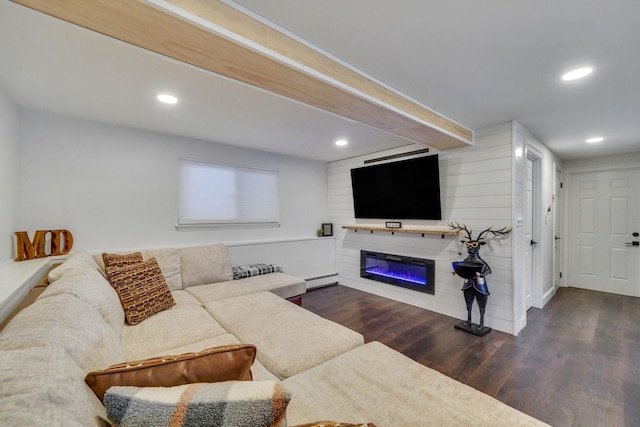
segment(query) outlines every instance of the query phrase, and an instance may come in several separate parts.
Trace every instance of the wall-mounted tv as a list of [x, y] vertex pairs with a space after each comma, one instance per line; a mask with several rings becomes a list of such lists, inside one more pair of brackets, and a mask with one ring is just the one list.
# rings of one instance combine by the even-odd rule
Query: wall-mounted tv
[[441, 220], [441, 210], [438, 154], [412, 159], [352, 169], [351, 173], [355, 218]]

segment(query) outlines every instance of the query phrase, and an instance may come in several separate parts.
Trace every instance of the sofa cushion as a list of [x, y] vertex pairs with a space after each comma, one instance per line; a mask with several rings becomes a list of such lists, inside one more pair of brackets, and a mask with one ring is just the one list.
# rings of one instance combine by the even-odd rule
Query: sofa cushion
[[222, 244], [215, 244], [215, 245], [185, 248], [180, 249], [180, 254], [183, 288], [218, 282], [223, 282], [233, 280], [233, 275], [227, 248]]
[[182, 386], [165, 388], [113, 387], [106, 393], [105, 403], [109, 417], [114, 423], [122, 427], [147, 425], [194, 426], [237, 426], [268, 427], [286, 425], [285, 415], [290, 396], [280, 383], [271, 381], [251, 382], [230, 381], [210, 384], [191, 384]]
[[0, 334], [0, 349], [21, 349], [50, 346], [57, 346], [63, 348], [81, 369], [83, 373], [109, 366], [125, 359], [119, 335], [107, 324], [95, 309], [70, 294], [62, 294], [39, 299], [16, 315]]
[[223, 334], [212, 337], [205, 338], [196, 342], [175, 347], [168, 348], [165, 352], [167, 354], [179, 354], [197, 352], [201, 351], [203, 349], [237, 344], [241, 344], [239, 340], [232, 334], [227, 332]]
[[292, 425], [301, 424], [313, 419], [364, 420], [383, 426], [393, 425], [402, 426], [428, 425], [441, 426], [541, 426], [545, 424], [500, 402], [489, 396], [418, 363], [378, 342], [371, 342], [306, 371], [284, 380], [283, 384], [293, 395], [287, 412], [288, 423]]
[[104, 266], [104, 270], [108, 278], [110, 278], [112, 271], [135, 264], [143, 261], [141, 252], [134, 252], [136, 253], [121, 254], [117, 254], [103, 253], [102, 258]]
[[319, 421], [317, 422], [307, 423], [303, 425], [291, 426], [294, 427], [377, 427], [372, 423], [364, 423], [355, 424], [342, 422], [324, 421]]
[[235, 335], [240, 341], [254, 344], [258, 349], [258, 359], [273, 373], [280, 378], [285, 378], [310, 368], [361, 345], [365, 342], [362, 335], [343, 326], [312, 313], [269, 292], [262, 292], [207, 303], [205, 307], [220, 324]]
[[256, 349], [254, 345], [236, 344], [226, 346], [210, 348], [194, 353], [162, 356], [141, 360], [126, 362], [114, 365], [104, 370], [94, 371], [87, 374], [85, 381], [101, 400], [105, 393], [111, 386], [162, 387], [168, 387], [201, 382], [214, 382], [235, 380], [248, 381], [252, 379], [250, 370], [256, 355]]
[[189, 306], [202, 306], [201, 302], [194, 296], [190, 293], [184, 290], [172, 290], [171, 293], [174, 300], [176, 304], [175, 305], [176, 307]]
[[72, 270], [94, 270], [102, 274], [103, 271], [92, 255], [84, 251], [77, 251], [71, 253], [67, 256], [62, 264], [52, 269], [48, 274], [48, 281], [50, 284], [60, 279], [65, 272]]
[[155, 258], [169, 287], [172, 291], [182, 289], [182, 279], [179, 250], [176, 248], [162, 248], [160, 249], [152, 249], [141, 251], [143, 260], [148, 260], [152, 258]]
[[117, 293], [101, 273], [93, 269], [86, 270], [76, 269], [67, 269], [61, 279], [47, 286], [38, 299], [46, 298], [57, 295], [66, 294], [70, 294], [94, 308], [102, 317], [116, 332], [117, 336], [121, 336], [124, 323], [124, 312], [119, 298]]
[[104, 425], [107, 418], [105, 409], [95, 395], [84, 382], [84, 372], [76, 365], [63, 348], [53, 345], [13, 350], [0, 350], [0, 426], [75, 426], [80, 427]]
[[188, 288], [187, 291], [193, 295], [203, 304], [213, 301], [265, 291], [269, 291], [285, 299], [300, 295], [306, 293], [306, 288], [305, 281], [300, 278], [282, 273], [273, 273], [225, 282], [215, 283]]
[[[239, 344], [241, 343], [235, 336], [230, 333], [226, 333], [226, 334], [204, 339], [195, 343], [173, 348], [167, 350], [166, 354], [178, 354], [201, 351], [201, 349], [226, 345]], [[270, 380], [277, 381], [280, 379], [272, 373], [256, 358], [251, 368], [252, 377], [254, 381]]]
[[154, 314], [172, 307], [175, 303], [170, 290], [156, 261], [153, 257], [151, 260], [135, 263], [124, 267], [110, 269], [109, 281], [118, 294], [124, 310], [125, 318], [128, 324], [135, 325]]
[[[168, 349], [195, 343], [211, 337], [226, 334], [226, 330], [201, 306], [183, 306], [170, 309], [159, 313], [134, 326], [124, 325], [122, 336], [122, 343], [126, 357], [110, 364], [125, 360], [129, 360], [156, 356], [166, 354]], [[111, 364], [99, 367], [101, 369]], [[197, 351], [207, 347], [200, 347]]]

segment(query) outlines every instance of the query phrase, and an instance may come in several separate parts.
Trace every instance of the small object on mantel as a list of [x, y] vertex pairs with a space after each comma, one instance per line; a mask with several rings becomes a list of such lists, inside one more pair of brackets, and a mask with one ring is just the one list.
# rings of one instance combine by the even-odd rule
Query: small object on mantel
[[[73, 237], [70, 231], [65, 229], [59, 229], [57, 230], [37, 230], [34, 235], [33, 242], [29, 239], [28, 233], [24, 231], [15, 232], [16, 238], [16, 256], [15, 261], [21, 261], [53, 256], [65, 255], [69, 253], [73, 245]], [[50, 234], [50, 248], [49, 253], [46, 252], [47, 234]]]
[[321, 227], [322, 232], [322, 236], [329, 237], [333, 236], [333, 223], [322, 223], [322, 229]]

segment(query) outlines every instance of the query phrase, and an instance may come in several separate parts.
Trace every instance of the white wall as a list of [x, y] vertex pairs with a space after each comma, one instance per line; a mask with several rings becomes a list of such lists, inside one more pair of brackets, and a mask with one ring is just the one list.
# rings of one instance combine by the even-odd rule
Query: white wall
[[[326, 222], [327, 208], [327, 180], [326, 163], [163, 134], [149, 132], [33, 111], [23, 111], [20, 130], [21, 150], [21, 228], [30, 232], [37, 229], [61, 228], [70, 230], [74, 237], [74, 249], [101, 250], [154, 247], [220, 242], [275, 240], [313, 236], [322, 222]], [[208, 231], [176, 231], [178, 204], [178, 157], [275, 170], [279, 170], [281, 228], [231, 229]]]
[[[461, 288], [462, 283], [459, 277], [451, 276], [451, 262], [463, 259], [467, 255], [458, 255], [459, 251], [464, 251], [459, 238], [430, 236], [354, 232], [342, 230], [340, 226], [358, 223], [373, 223], [384, 226], [384, 221], [356, 221], [353, 215], [353, 203], [351, 193], [350, 168], [363, 166], [363, 160], [417, 149], [423, 146], [410, 146], [370, 155], [329, 163], [329, 219], [333, 221], [336, 238], [336, 262], [340, 283], [352, 287], [461, 319], [466, 319], [466, 308]], [[441, 197], [443, 208], [443, 221], [403, 221], [403, 225], [445, 225], [452, 220], [466, 224], [474, 233], [490, 226], [499, 227], [511, 225], [512, 205], [512, 142], [511, 125], [507, 124], [476, 132], [474, 146], [440, 152]], [[436, 260], [435, 296], [364, 279], [359, 277], [360, 250], [370, 250]], [[489, 264], [494, 272], [487, 278], [491, 294], [488, 303], [485, 324], [502, 331], [513, 333], [512, 251], [511, 238], [502, 240], [493, 240], [481, 249], [481, 255]], [[478, 321], [479, 313], [474, 303], [474, 321]]]
[[0, 84], [0, 264], [15, 258], [13, 232], [18, 231], [19, 219], [19, 189], [20, 185], [19, 174], [19, 158], [20, 154], [19, 143], [19, 108]]
[[329, 283], [335, 283], [337, 279], [335, 267], [335, 239], [328, 237], [311, 237], [305, 238], [281, 241], [250, 243], [252, 242], [236, 242], [227, 244], [232, 265], [240, 265], [260, 262], [283, 265], [286, 273], [306, 279], [308, 288], [314, 287], [318, 280], [311, 280], [327, 276]]
[[563, 162], [563, 168], [566, 170], [576, 170], [585, 169], [590, 170], [607, 169], [612, 167], [615, 168], [621, 167], [627, 165], [631, 167], [636, 167], [640, 162], [640, 151], [636, 152], [606, 156], [593, 157], [573, 160], [567, 160]]

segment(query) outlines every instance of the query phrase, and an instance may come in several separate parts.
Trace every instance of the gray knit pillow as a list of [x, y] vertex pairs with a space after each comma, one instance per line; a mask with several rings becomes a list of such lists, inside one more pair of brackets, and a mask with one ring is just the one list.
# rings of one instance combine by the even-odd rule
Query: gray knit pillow
[[254, 427], [286, 426], [285, 412], [291, 396], [278, 381], [228, 381], [215, 383], [198, 383], [172, 387], [125, 387], [119, 386], [108, 388], [103, 401], [109, 418], [115, 425], [123, 427], [144, 426], [210, 426], [241, 426], [250, 425]]

